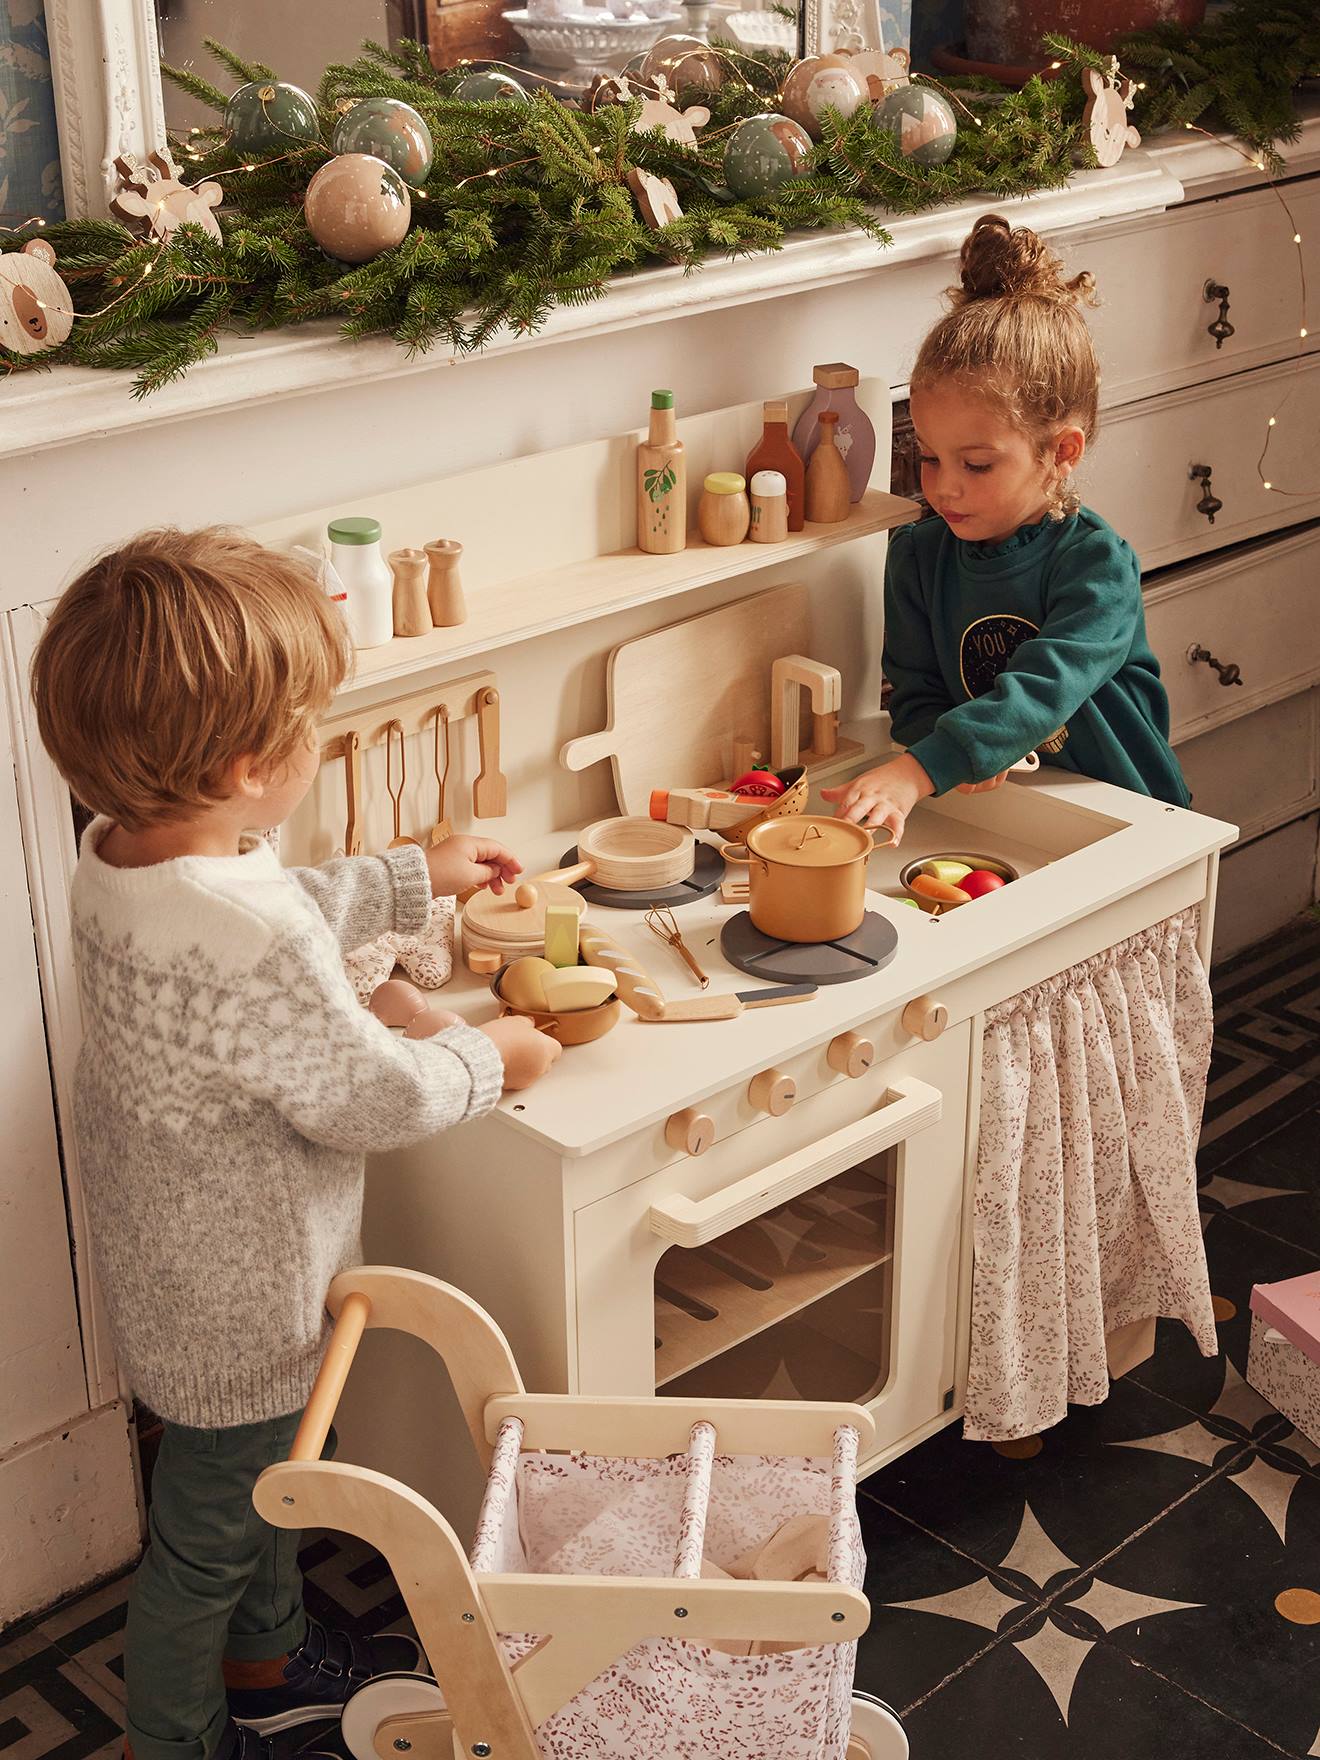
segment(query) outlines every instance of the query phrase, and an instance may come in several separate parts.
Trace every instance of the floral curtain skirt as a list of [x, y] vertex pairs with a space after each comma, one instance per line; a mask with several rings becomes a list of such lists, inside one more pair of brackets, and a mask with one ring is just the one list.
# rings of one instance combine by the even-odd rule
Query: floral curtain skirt
[[1068, 1403], [1097, 1404], [1108, 1395], [1106, 1336], [1154, 1316], [1182, 1319], [1205, 1355], [1218, 1350], [1196, 1195], [1195, 1162], [1213, 1030], [1210, 988], [1196, 948], [1199, 912], [1191, 908], [987, 1012], [983, 1045], [981, 1116], [974, 1218], [972, 1335], [964, 1433], [970, 1440], [1007, 1440], [1030, 1435], [1062, 1419]]

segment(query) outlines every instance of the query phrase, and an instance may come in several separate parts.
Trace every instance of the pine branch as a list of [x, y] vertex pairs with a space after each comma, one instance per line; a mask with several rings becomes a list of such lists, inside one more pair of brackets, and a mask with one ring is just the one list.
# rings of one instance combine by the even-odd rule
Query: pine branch
[[242, 84], [278, 81], [279, 77], [275, 70], [263, 63], [246, 61], [217, 40], [207, 37], [203, 39], [207, 51]]

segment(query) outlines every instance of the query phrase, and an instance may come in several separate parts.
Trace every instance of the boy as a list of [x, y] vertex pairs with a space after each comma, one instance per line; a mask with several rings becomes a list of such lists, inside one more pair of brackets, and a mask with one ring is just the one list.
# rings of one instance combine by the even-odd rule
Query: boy
[[82, 1176], [120, 1359], [135, 1390], [164, 1420], [145, 1554], [131, 1591], [125, 1649], [128, 1740], [132, 1760], [265, 1760], [271, 1732], [337, 1713], [351, 1689], [374, 1673], [421, 1665], [417, 1644], [397, 1634], [359, 1641], [307, 1619], [293, 1535], [268, 1528], [250, 1505], [256, 1476], [286, 1454], [324, 1349], [324, 1294], [335, 1272], [358, 1261], [365, 1153], [410, 1144], [490, 1109], [503, 1086], [522, 1087], [549, 1068], [560, 1047], [519, 1018], [475, 1029], [459, 1021], [426, 1042], [396, 1037], [357, 1004], [339, 956], [387, 931], [420, 929], [433, 895], [512, 881], [521, 865], [496, 841], [466, 837], [286, 872], [262, 837], [295, 809], [317, 773], [317, 727], [349, 665], [343, 622], [306, 569], [233, 533], [149, 532], [91, 566], [62, 597], [34, 657], [33, 684], [42, 738], [76, 798], [99, 815], [84, 834], [71, 900], [85, 1031], [74, 1100]]

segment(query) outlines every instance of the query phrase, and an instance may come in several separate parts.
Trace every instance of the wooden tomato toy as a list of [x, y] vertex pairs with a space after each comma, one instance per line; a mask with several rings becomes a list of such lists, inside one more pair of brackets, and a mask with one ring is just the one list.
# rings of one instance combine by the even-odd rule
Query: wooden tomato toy
[[753, 770], [744, 773], [733, 781], [731, 792], [735, 795], [769, 799], [779, 798], [785, 791], [785, 783], [777, 773], [766, 770]]
[[984, 869], [970, 871], [958, 880], [957, 885], [965, 893], [974, 899], [1004, 887], [1006, 882], [1002, 876]]

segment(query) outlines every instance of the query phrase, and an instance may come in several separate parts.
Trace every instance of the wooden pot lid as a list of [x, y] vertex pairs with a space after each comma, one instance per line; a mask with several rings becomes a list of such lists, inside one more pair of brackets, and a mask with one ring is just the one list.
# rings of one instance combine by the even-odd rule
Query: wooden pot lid
[[[550, 904], [570, 905], [581, 914], [585, 908], [585, 900], [568, 886], [552, 881], [539, 879], [532, 882], [520, 882], [497, 896], [486, 888], [472, 897], [464, 907], [463, 922], [487, 942], [498, 944], [502, 942], [518, 943], [544, 939], [545, 907]], [[528, 885], [534, 886], [536, 901], [528, 905], [520, 904], [516, 895]]]
[[873, 848], [872, 833], [848, 820], [815, 815], [804, 816], [767, 820], [747, 833], [746, 843], [750, 852], [767, 860], [791, 867], [815, 869], [833, 868], [869, 856]]

